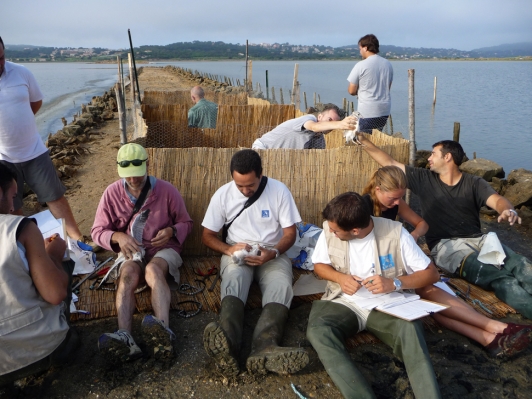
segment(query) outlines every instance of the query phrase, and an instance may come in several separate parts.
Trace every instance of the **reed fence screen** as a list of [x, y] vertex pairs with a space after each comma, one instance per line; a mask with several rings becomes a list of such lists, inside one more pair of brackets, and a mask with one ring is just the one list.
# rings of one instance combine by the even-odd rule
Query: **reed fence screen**
[[[188, 109], [193, 105], [188, 91], [163, 92], [145, 91], [141, 112], [146, 127], [146, 135], [138, 141], [148, 149], [150, 160], [150, 174], [170, 182], [178, 188], [184, 198], [188, 211], [194, 222], [193, 234], [187, 238], [183, 255], [205, 256], [214, 254], [201, 243], [201, 224], [212, 195], [220, 187], [231, 180], [229, 168], [231, 158], [235, 152], [242, 148], [250, 148], [254, 141], [284, 121], [303, 115], [294, 105], [275, 105], [261, 99], [248, 98], [241, 94], [237, 95], [207, 92], [206, 98], [219, 104], [216, 129], [188, 128]], [[283, 149], [258, 151], [262, 157], [264, 174], [286, 184], [294, 197], [303, 221], [322, 226], [321, 212], [328, 201], [338, 194], [348, 191], [361, 191], [378, 166], [359, 146], [346, 146], [342, 133], [339, 129], [326, 135], [327, 150], [301, 150]], [[407, 140], [396, 138], [374, 131], [371, 140], [400, 162], [408, 163], [409, 144]]]
[[[345, 146], [326, 150], [290, 150], [286, 149], [266, 150], [259, 150], [263, 163], [264, 174], [286, 184], [294, 197], [303, 221], [322, 226], [321, 212], [330, 199], [339, 194], [348, 191], [361, 192], [369, 178], [379, 166], [359, 146]], [[214, 254], [201, 243], [201, 224], [212, 195], [220, 187], [231, 180], [229, 168], [231, 158], [238, 148], [149, 148], [150, 167], [149, 173], [157, 177], [168, 181], [178, 188], [184, 199], [189, 213], [194, 222], [193, 231], [185, 243], [183, 254], [201, 256]], [[400, 162], [407, 162], [408, 158], [409, 145], [407, 140], [393, 138], [376, 131], [371, 140]]]

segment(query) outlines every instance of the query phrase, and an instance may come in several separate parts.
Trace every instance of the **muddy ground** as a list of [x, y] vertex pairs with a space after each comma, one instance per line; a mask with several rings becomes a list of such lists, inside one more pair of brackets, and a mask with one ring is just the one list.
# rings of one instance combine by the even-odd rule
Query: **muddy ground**
[[[304, 336], [311, 304], [302, 304], [291, 309], [284, 340], [285, 345], [306, 347], [310, 354], [310, 365], [300, 372], [289, 376], [270, 375], [254, 377], [243, 371], [237, 378], [228, 379], [218, 373], [215, 366], [203, 349], [202, 340], [203, 328], [217, 316], [206, 312], [185, 320], [172, 311], [170, 324], [177, 336], [177, 356], [169, 365], [162, 365], [147, 357], [119, 366], [110, 365], [98, 354], [97, 339], [101, 333], [114, 331], [117, 327], [115, 318], [78, 322], [74, 324], [81, 337], [81, 346], [69, 366], [52, 369], [39, 375], [21, 380], [12, 386], [0, 388], [0, 398], [231, 398], [297, 398], [291, 387], [291, 382], [306, 398], [342, 398]], [[508, 361], [490, 359], [479, 345], [459, 335], [443, 329], [426, 330], [426, 338], [441, 389], [444, 398], [530, 398], [532, 390], [532, 348]], [[115, 163], [119, 140], [118, 121], [114, 119], [96, 130], [102, 134], [91, 142], [91, 154], [83, 157], [83, 163], [76, 176], [65, 182], [69, 188], [67, 196], [83, 233], [88, 235], [100, 196], [107, 185], [117, 179]], [[373, 388], [378, 398], [413, 398], [403, 364], [383, 344], [365, 344], [351, 350], [352, 357]], [[516, 229], [498, 225], [494, 218], [483, 218], [483, 226], [497, 232], [503, 241], [515, 250], [531, 257], [531, 228], [527, 224]], [[142, 89], [189, 89], [192, 85], [164, 72], [146, 68], [139, 78]], [[241, 364], [245, 364], [245, 357], [250, 351], [252, 332], [261, 310], [246, 311]], [[145, 314], [135, 314], [133, 334], [141, 347], [146, 348], [140, 337], [140, 323]], [[510, 315], [503, 320], [524, 320], [518, 315]]]

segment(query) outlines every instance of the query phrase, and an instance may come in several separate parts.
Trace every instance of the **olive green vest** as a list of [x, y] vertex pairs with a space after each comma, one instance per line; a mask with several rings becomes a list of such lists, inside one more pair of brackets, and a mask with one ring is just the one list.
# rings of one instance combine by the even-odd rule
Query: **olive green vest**
[[19, 253], [16, 241], [16, 229], [24, 217], [1, 214], [0, 219], [0, 240], [1, 244], [0, 257], [0, 376], [12, 372], [34, 363], [44, 358], [50, 354], [62, 343], [69, 329], [63, 310], [63, 305], [53, 305], [47, 302], [40, 296], [24, 263]]
[[[406, 274], [406, 270], [403, 263], [401, 253], [400, 239], [402, 226], [401, 223], [382, 218], [372, 217], [374, 225], [375, 245], [374, 250], [375, 258], [374, 262], [376, 274], [388, 278], [395, 278]], [[349, 255], [349, 241], [342, 241], [329, 231], [328, 221], [323, 222], [323, 234], [325, 234], [329, 256], [332, 262], [332, 266], [335, 270], [345, 274], [350, 274]], [[324, 300], [331, 300], [342, 294], [341, 286], [337, 282], [328, 281], [325, 293], [322, 298]]]

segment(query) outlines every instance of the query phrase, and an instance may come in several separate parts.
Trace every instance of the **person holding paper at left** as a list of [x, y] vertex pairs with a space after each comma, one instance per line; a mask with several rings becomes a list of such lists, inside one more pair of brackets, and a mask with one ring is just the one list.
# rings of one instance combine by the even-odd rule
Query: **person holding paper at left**
[[362, 309], [345, 297], [355, 294], [362, 287], [375, 294], [387, 293], [404, 289], [414, 289], [435, 283], [440, 277], [434, 265], [416, 244], [411, 235], [397, 222], [385, 219], [371, 217], [369, 207], [359, 194], [349, 191], [336, 197], [328, 203], [322, 213], [325, 221], [312, 258], [317, 275], [328, 281], [325, 293], [321, 300], [314, 301], [309, 318], [307, 337], [316, 351], [326, 370], [345, 398], [375, 398], [373, 390], [353, 363], [344, 343], [349, 336], [366, 329], [393, 349], [395, 355], [403, 361], [416, 398], [441, 398], [440, 392], [423, 334], [421, 321], [406, 321], [375, 310]]
[[68, 308], [70, 302], [69, 281], [73, 268], [73, 262], [61, 262], [67, 245], [60, 237], [54, 236], [44, 240], [34, 220], [13, 214], [15, 208], [14, 201], [17, 192], [16, 173], [9, 167], [0, 163], [0, 240], [2, 247], [0, 254], [0, 331], [0, 386], [45, 370], [51, 366], [65, 363], [79, 344], [79, 338], [75, 331], [68, 326], [69, 317]]

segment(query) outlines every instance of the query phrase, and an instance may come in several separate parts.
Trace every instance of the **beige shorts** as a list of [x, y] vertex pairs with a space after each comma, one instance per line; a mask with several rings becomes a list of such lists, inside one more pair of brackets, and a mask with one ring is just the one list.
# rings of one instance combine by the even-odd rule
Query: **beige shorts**
[[[180, 274], [179, 269], [183, 263], [181, 256], [174, 249], [170, 248], [166, 248], [158, 251], [152, 258], [159, 258], [163, 259], [167, 262], [168, 266], [168, 270], [169, 274], [175, 282], [175, 283], [179, 283], [180, 279]], [[142, 261], [135, 261], [140, 267], [143, 275], [144, 274], [148, 262], [143, 259]], [[121, 269], [125, 262], [120, 265], [120, 269]], [[118, 277], [120, 274], [120, 270], [118, 272]]]

